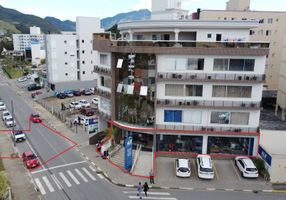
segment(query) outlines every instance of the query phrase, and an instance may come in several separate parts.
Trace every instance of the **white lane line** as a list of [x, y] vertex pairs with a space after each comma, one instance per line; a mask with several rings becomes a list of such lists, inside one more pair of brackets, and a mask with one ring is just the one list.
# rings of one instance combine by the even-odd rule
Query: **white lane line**
[[50, 192], [54, 192], [55, 191], [51, 184], [46, 176], [43, 176], [42, 178], [48, 188]]
[[74, 176], [70, 170], [67, 171], [67, 172], [69, 175], [78, 186], [80, 183], [76, 177]]
[[94, 181], [97, 179], [84, 167], [82, 167], [82, 170]]
[[36, 177], [35, 182], [40, 191], [43, 196], [44, 194], [45, 196], [46, 192], [43, 186], [38, 178], [37, 179]]
[[72, 186], [68, 179], [66, 178], [62, 172], [59, 173], [59, 174], [68, 187], [71, 187]]
[[51, 175], [51, 176], [53, 180], [57, 186], [60, 191], [61, 189], [62, 191], [63, 187], [60, 182], [54, 174]]
[[81, 172], [77, 169], [75, 169], [76, 173], [82, 178], [84, 182], [88, 182], [88, 181]]
[[100, 174], [96, 174], [98, 175], [100, 179], [104, 179], [104, 176]]
[[96, 169], [91, 166], [88, 167], [94, 172], [96, 172]]
[[70, 166], [79, 164], [88, 162], [86, 161], [79, 161], [81, 162], [77, 162], [65, 164], [52, 167], [43, 169], [41, 170], [31, 172], [31, 174], [35, 174], [49, 170], [60, 168]]
[[[168, 196], [171, 194], [167, 192], [148, 192], [148, 194], [153, 195], [157, 195]], [[124, 194], [137, 194], [137, 191], [123, 191]]]
[[[169, 197], [156, 197], [148, 196], [146, 197], [142, 197], [144, 198], [142, 199], [151, 200], [177, 200], [177, 198]], [[140, 199], [140, 197], [138, 196], [128, 196], [129, 199]], [[143, 196], [143, 192], [142, 195]]]

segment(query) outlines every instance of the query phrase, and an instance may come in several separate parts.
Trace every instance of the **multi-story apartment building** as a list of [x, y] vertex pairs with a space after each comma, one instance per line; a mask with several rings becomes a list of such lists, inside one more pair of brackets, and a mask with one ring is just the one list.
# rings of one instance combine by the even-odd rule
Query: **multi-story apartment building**
[[[45, 45], [44, 34], [41, 34], [41, 31], [39, 27], [30, 27], [30, 34], [13, 34], [13, 46], [15, 51], [31, 52], [29, 53], [31, 54], [30, 58], [32, 62], [32, 64], [36, 65], [40, 64], [41, 60], [45, 58]], [[26, 55], [26, 57], [30, 57], [29, 56]]]
[[48, 81], [51, 85], [53, 89], [56, 89], [56, 84], [58, 83], [76, 81], [89, 81], [97, 79], [96, 74], [94, 72], [94, 68], [98, 59], [95, 51], [93, 51], [92, 44], [92, 36], [94, 32], [103, 32], [103, 29], [100, 28], [100, 18], [82, 17], [77, 17], [76, 22], [76, 32], [64, 32], [61, 34], [54, 34], [46, 35], [47, 51], [47, 59], [48, 77]]
[[[199, 14], [199, 18], [203, 20], [227, 20], [225, 21], [234, 20], [259, 20], [259, 26], [251, 29], [249, 33], [250, 35], [249, 37], [250, 41], [265, 41], [270, 42], [270, 51], [266, 63], [266, 81], [265, 88], [269, 90], [278, 90], [279, 74], [280, 72], [281, 60], [285, 60], [285, 55], [282, 54], [283, 42], [285, 36], [284, 26], [286, 19], [286, 12], [274, 11], [253, 11], [246, 8], [249, 8], [250, 0], [230, 0], [227, 3], [226, 10], [202, 10]], [[238, 40], [234, 36], [233, 40]]]
[[[100, 104], [99, 109], [101, 113], [100, 124], [109, 119], [106, 113], [111, 107], [110, 125], [114, 127], [119, 137], [132, 136], [134, 142], [143, 143], [146, 148], [154, 147], [157, 152], [180, 152], [228, 155], [257, 155], [257, 148], [259, 141], [259, 128], [260, 104], [265, 77], [264, 73], [266, 57], [270, 43], [249, 41], [249, 31], [258, 26], [258, 22], [254, 21], [189, 20], [182, 19], [180, 15], [174, 15], [166, 20], [165, 8], [170, 13], [172, 3], [161, 10], [162, 20], [156, 9], [156, 19], [120, 23], [118, 27], [123, 37], [117, 40], [108, 34], [94, 33], [94, 49], [98, 51], [100, 60], [96, 70], [101, 74], [98, 85], [98, 93], [100, 97]], [[173, 4], [177, 13], [182, 13], [177, 4]], [[103, 100], [104, 106], [100, 105]], [[100, 130], [105, 126], [101, 125]]]

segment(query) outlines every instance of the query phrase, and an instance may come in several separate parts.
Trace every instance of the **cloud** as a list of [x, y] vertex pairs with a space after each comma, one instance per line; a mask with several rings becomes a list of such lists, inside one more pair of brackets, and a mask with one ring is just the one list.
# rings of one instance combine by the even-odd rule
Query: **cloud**
[[139, 2], [132, 7], [133, 9], [134, 10], [147, 9], [151, 10], [151, 0], [139, 0]]

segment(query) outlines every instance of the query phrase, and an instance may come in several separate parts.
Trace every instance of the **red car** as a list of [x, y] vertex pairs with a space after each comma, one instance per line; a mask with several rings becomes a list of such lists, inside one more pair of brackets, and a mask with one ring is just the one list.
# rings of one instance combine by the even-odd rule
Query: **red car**
[[94, 111], [92, 109], [88, 108], [84, 108], [82, 109], [81, 110], [81, 114], [87, 116], [93, 116], [94, 115]]
[[27, 169], [30, 169], [36, 167], [40, 165], [40, 163], [36, 155], [31, 151], [25, 151], [22, 156], [23, 160], [24, 163]]
[[41, 119], [39, 114], [31, 114], [30, 116], [30, 120], [34, 123], [41, 123], [42, 121], [42, 119]]

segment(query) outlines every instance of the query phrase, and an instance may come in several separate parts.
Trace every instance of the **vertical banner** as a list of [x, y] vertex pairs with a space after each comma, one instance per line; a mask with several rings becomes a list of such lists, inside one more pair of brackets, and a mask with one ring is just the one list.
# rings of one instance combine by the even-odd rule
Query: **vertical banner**
[[126, 170], [130, 171], [132, 167], [132, 136], [128, 136], [127, 138], [126, 136], [125, 143], [125, 165], [124, 165]]
[[93, 117], [89, 119], [88, 120], [88, 132], [89, 134], [98, 132], [98, 117], [96, 116], [97, 117]]

